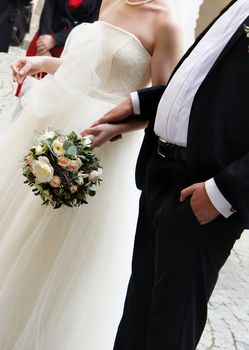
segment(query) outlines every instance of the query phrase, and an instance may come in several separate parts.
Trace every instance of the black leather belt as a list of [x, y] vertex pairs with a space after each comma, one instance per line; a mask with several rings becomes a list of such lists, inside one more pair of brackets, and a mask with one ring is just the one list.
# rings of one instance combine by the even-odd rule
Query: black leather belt
[[188, 155], [187, 148], [179, 146], [169, 143], [166, 141], [160, 138], [158, 140], [157, 152], [161, 157], [165, 158], [169, 161], [187, 161], [188, 159]]

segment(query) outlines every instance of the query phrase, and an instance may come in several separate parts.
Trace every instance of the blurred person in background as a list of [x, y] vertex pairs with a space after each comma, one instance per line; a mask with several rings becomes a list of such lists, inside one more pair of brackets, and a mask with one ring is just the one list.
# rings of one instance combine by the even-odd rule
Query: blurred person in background
[[[34, 36], [27, 50], [27, 56], [43, 55], [56, 57], [60, 57], [64, 47], [67, 38], [72, 29], [76, 26], [84, 22], [92, 23], [98, 19], [102, 0], [45, 0], [44, 6], [41, 15], [39, 27], [38, 31]], [[23, 84], [19, 84], [16, 92], [16, 96], [19, 96]], [[22, 92], [24, 93], [29, 84], [26, 85]], [[45, 72], [39, 76], [41, 76], [45, 76]]]
[[42, 12], [38, 31], [31, 42], [27, 51], [27, 56], [42, 55], [50, 55], [56, 57], [60, 57], [67, 38], [71, 30], [76, 26], [84, 22], [93, 22], [98, 19], [101, 2], [101, 0], [45, 0], [44, 7]]
[[1, 0], [0, 3], [0, 52], [8, 52], [9, 47], [11, 43], [15, 21], [17, 14], [17, 9], [19, 4], [26, 6], [28, 6], [33, 2], [30, 0]]

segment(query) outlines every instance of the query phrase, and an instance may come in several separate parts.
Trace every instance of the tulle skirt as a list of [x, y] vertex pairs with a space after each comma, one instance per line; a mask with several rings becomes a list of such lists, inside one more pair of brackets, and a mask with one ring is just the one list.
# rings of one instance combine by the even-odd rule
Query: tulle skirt
[[[122, 311], [130, 271], [132, 249], [136, 222], [139, 192], [135, 189], [134, 176], [135, 163], [142, 135], [138, 133], [131, 133], [118, 142], [106, 144], [96, 151], [104, 169], [102, 182], [95, 197], [89, 199], [89, 203], [79, 208], [61, 208], [56, 210], [42, 206], [40, 198], [34, 196], [29, 187], [23, 184], [24, 178], [21, 171], [22, 160], [32, 143], [32, 131], [45, 129], [48, 125], [66, 133], [72, 130], [79, 132], [113, 107], [114, 103], [108, 102], [108, 96], [102, 99], [97, 91], [87, 95], [70, 94], [54, 77], [48, 76], [33, 89], [20, 115], [0, 139], [1, 160], [0, 165], [0, 323], [0, 348], [4, 350], [108, 350], [112, 348], [117, 327]], [[39, 99], [39, 93], [43, 94], [43, 98]]]

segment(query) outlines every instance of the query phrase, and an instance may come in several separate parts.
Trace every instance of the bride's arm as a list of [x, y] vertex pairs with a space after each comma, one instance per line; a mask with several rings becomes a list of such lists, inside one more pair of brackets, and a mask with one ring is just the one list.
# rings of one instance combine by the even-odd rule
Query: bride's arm
[[155, 38], [152, 57], [151, 64], [151, 70], [152, 86], [157, 85], [166, 85], [176, 65], [179, 61], [183, 54], [183, 37], [182, 32], [181, 25], [176, 17], [172, 15], [166, 16], [163, 14], [159, 15], [157, 21], [155, 25]]
[[53, 57], [41, 56], [34, 56], [30, 57], [20, 58], [17, 62], [12, 65], [11, 64], [13, 81], [15, 82], [22, 83], [27, 76], [33, 75], [37, 74], [41, 72], [45, 72], [49, 74], [54, 74], [62, 63], [62, 59]]

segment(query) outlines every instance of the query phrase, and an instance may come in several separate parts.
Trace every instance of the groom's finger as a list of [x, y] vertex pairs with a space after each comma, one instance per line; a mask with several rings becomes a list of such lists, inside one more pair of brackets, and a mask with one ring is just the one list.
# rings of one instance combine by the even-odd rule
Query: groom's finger
[[119, 105], [115, 107], [94, 123], [92, 126], [96, 126], [101, 124], [112, 123], [116, 123], [134, 114], [131, 99], [129, 98], [123, 102]]
[[118, 135], [114, 137], [109, 140], [110, 141], [112, 142], [117, 141], [121, 139], [122, 139], [122, 135]]
[[182, 190], [180, 196], [180, 202], [182, 202], [188, 197], [192, 195], [195, 189], [195, 185], [192, 185]]
[[95, 122], [92, 126], [94, 127], [101, 124], [111, 123], [119, 121], [125, 118], [124, 114], [117, 109], [115, 107], [114, 109], [105, 114], [105, 115]]

